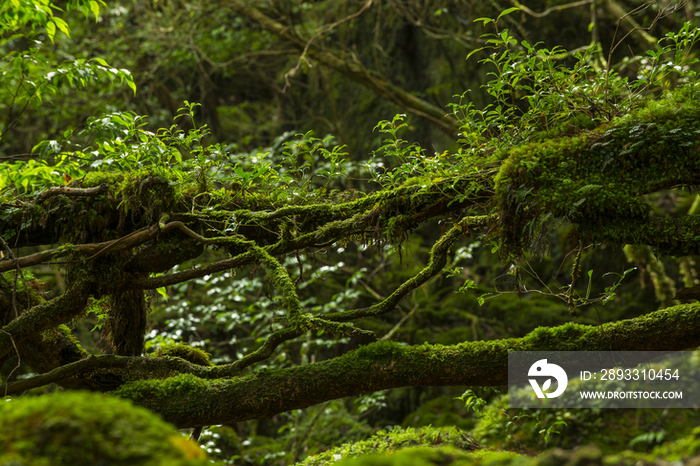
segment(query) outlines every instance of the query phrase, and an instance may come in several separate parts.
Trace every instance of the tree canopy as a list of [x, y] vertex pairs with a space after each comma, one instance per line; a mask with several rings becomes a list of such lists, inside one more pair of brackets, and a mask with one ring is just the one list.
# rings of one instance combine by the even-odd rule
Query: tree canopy
[[[682, 18], [683, 5], [646, 4], [636, 9], [613, 2], [546, 3], [540, 13], [515, 1], [508, 10], [469, 2], [454, 8], [446, 2], [190, 2], [114, 3], [76, 0], [61, 4], [20, 0], [2, 3], [2, 178], [0, 182], [0, 364], [5, 397], [58, 388], [101, 392], [133, 401], [180, 428], [200, 428], [268, 418], [355, 395], [366, 411], [379, 412], [384, 390], [405, 387], [498, 387], [508, 384], [508, 351], [669, 351], [700, 346], [696, 257], [699, 253], [700, 93], [694, 47], [700, 31]], [[557, 12], [588, 17], [591, 28], [571, 34], [573, 51], [539, 40], [535, 27]], [[293, 443], [295, 461], [322, 409]], [[649, 52], [623, 58], [629, 42]], [[365, 125], [376, 110], [396, 116]], [[470, 94], [463, 83], [482, 80], [483, 89]], [[652, 36], [651, 24], [665, 30], [660, 41]], [[434, 73], [417, 63], [422, 57], [436, 67]], [[186, 458], [201, 458], [178, 443]], [[403, 50], [410, 56], [399, 59], [386, 54]]]

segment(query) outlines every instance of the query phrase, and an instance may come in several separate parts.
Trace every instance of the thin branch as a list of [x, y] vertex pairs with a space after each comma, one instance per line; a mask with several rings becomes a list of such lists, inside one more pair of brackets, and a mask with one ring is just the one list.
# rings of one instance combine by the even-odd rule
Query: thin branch
[[306, 56], [313, 41], [320, 36], [329, 32], [337, 26], [357, 17], [361, 15], [366, 10], [371, 7], [373, 0], [367, 0], [360, 10], [340, 20], [321, 28], [312, 36], [308, 40], [301, 54], [298, 59], [296, 66], [284, 75], [285, 85], [281, 92], [285, 92], [289, 85], [289, 77], [292, 77], [298, 70], [303, 62], [308, 63], [306, 60]]
[[379, 339], [381, 340], [390, 340], [394, 334], [406, 321], [412, 317], [419, 308], [418, 303], [407, 314], [403, 316], [399, 322], [388, 332], [384, 336]]
[[[18, 359], [17, 364], [12, 370], [9, 374], [6, 379], [9, 380], [14, 373], [21, 365], [21, 357], [19, 351], [13, 338], [12, 339], [12, 335], [5, 331], [1, 329], [0, 328], [0, 332], [4, 333], [8, 335], [11, 341]], [[4, 396], [7, 397], [8, 393], [8, 386], [9, 385], [5, 384], [5, 391]]]
[[327, 314], [323, 317], [327, 320], [339, 322], [345, 322], [365, 317], [382, 315], [393, 310], [398, 303], [403, 297], [423, 284], [433, 276], [441, 272], [446, 262], [446, 256], [450, 248], [454, 243], [463, 233], [462, 229], [458, 226], [454, 226], [451, 230], [436, 242], [431, 249], [429, 263], [418, 274], [403, 283], [388, 297], [382, 301], [368, 308], [360, 309], [352, 311], [344, 311]]
[[[456, 138], [460, 125], [456, 119], [446, 113], [446, 111], [396, 86], [382, 77], [378, 72], [368, 69], [356, 62], [342, 58], [336, 54], [318, 46], [309, 47], [308, 53], [313, 55], [314, 60], [340, 72], [349, 78], [373, 90], [378, 94], [417, 115], [421, 116], [434, 123], [452, 137]], [[293, 29], [272, 19], [250, 4], [239, 0], [231, 0], [230, 4], [234, 10], [284, 40], [303, 50], [307, 47], [307, 42], [299, 37]]]
[[92, 259], [109, 251], [119, 251], [133, 248], [150, 240], [155, 239], [160, 232], [159, 225], [155, 224], [149, 228], [143, 228], [118, 239], [100, 243], [91, 243], [79, 245], [71, 245], [68, 247], [61, 247], [44, 251], [27, 256], [19, 258], [0, 260], [0, 273], [19, 266], [24, 267], [34, 266], [71, 253], [76, 253], [86, 255], [92, 255], [87, 259]]
[[535, 12], [531, 10], [527, 7], [516, 0], [512, 0], [512, 2], [515, 6], [520, 8], [523, 12], [529, 15], [537, 18], [541, 18], [546, 16], [553, 12], [567, 9], [585, 5], [593, 3], [593, 0], [582, 0], [566, 4], [553, 6], [540, 13]]
[[58, 195], [64, 195], [70, 197], [75, 197], [86, 196], [93, 197], [108, 191], [109, 185], [104, 183], [96, 187], [88, 188], [73, 188], [65, 186], [57, 187], [51, 187], [42, 192], [38, 197], [36, 201], [42, 201], [50, 197]]

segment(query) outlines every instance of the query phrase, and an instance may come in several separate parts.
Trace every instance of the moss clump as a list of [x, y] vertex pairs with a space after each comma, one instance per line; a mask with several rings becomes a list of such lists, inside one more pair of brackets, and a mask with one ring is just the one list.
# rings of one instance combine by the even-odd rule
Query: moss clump
[[205, 454], [196, 444], [181, 436], [173, 427], [148, 410], [134, 406], [130, 402], [100, 394], [79, 391], [75, 392], [62, 392], [36, 397], [0, 401], [0, 464], [24, 464], [41, 466], [123, 465], [135, 466], [166, 465], [189, 466], [209, 464]]
[[682, 256], [697, 253], [697, 218], [655, 218], [645, 195], [673, 186], [692, 185], [700, 167], [698, 156], [697, 134], [700, 129], [700, 117], [695, 94], [680, 90], [635, 110], [628, 115], [577, 136], [556, 138], [536, 143], [532, 142], [510, 149], [496, 178], [497, 224], [491, 235], [500, 241], [500, 254], [505, 260], [517, 257], [527, 248], [540, 253], [546, 250], [548, 233], [564, 223], [574, 225], [582, 238], [613, 244], [648, 244], [665, 254]]
[[181, 396], [200, 397], [207, 389], [207, 381], [190, 374], [181, 374], [164, 379], [155, 379], [137, 380], [123, 384], [118, 389], [111, 393], [117, 396], [129, 399], [140, 404], [147, 404], [147, 400], [152, 400], [167, 399], [168, 397]]
[[210, 360], [211, 355], [203, 350], [184, 344], [171, 344], [173, 345], [162, 346], [158, 348], [154, 355], [157, 357], [166, 356], [170, 356], [179, 357], [197, 365], [204, 366], [211, 366], [212, 364]]
[[[396, 452], [410, 446], [420, 445], [434, 447], [424, 449], [429, 452], [436, 451], [436, 447], [449, 447], [452, 452], [470, 452], [478, 450], [481, 446], [470, 436], [456, 427], [446, 428], [423, 427], [418, 429], [409, 428], [405, 429], [397, 428], [390, 430], [381, 430], [368, 439], [358, 442], [348, 443], [314, 456], [308, 457], [298, 465], [303, 466], [317, 466], [334, 464], [340, 458], [351, 458], [371, 454], [390, 454], [387, 461], [391, 461], [396, 457], [404, 457]], [[373, 462], [375, 457], [360, 457], [357, 463], [346, 463], [350, 464], [394, 464], [398, 465], [421, 464], [435, 464], [433, 463], [390, 462], [384, 463], [366, 463], [360, 462], [370, 458]], [[408, 449], [413, 453], [423, 449]]]
[[379, 455], [372, 455], [348, 459], [335, 463], [340, 466], [425, 466], [442, 465], [465, 466], [475, 464], [473, 459], [457, 449], [447, 447], [439, 448], [418, 447], [414, 448], [409, 448], [389, 456]]

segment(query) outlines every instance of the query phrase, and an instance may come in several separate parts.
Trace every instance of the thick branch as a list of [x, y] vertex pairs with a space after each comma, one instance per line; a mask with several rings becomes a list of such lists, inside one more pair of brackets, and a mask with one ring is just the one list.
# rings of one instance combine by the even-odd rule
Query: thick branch
[[107, 192], [109, 186], [105, 183], [98, 186], [90, 188], [75, 188], [64, 186], [48, 188], [38, 196], [37, 201], [42, 201], [47, 198], [58, 195], [64, 195], [70, 197], [79, 197], [84, 196], [93, 197]]
[[72, 245], [44, 251], [20, 258], [15, 260], [7, 259], [0, 261], [0, 273], [15, 268], [17, 264], [21, 267], [28, 267], [40, 264], [59, 257], [72, 253], [77, 253], [83, 255], [89, 255], [93, 257], [108, 252], [116, 252], [133, 248], [157, 237], [161, 230], [159, 225], [155, 224], [149, 228], [136, 231], [116, 240], [98, 243], [94, 243], [78, 245]]
[[289, 369], [262, 371], [250, 376], [208, 381], [189, 374], [165, 380], [145, 380], [128, 383], [115, 392], [159, 413], [180, 428], [217, 424], [226, 424], [250, 419], [267, 418], [282, 412], [303, 408], [329, 400], [403, 386], [496, 386], [508, 384], [508, 351], [667, 351], [688, 349], [700, 345], [700, 304], [676, 306], [641, 317], [594, 327], [575, 324], [568, 324], [554, 328], [538, 328], [524, 338], [492, 341], [471, 342], [453, 346], [425, 345], [409, 347], [389, 342], [378, 342], [331, 360]]
[[[431, 217], [462, 211], [466, 208], [484, 203], [492, 196], [492, 178], [496, 170], [485, 170], [477, 180], [472, 174], [456, 180], [444, 180], [435, 184], [430, 191], [420, 192], [420, 187], [411, 186], [398, 188], [373, 194], [352, 202], [337, 204], [320, 204], [284, 207], [272, 212], [237, 212], [242, 221], [263, 222], [294, 215], [301, 217], [298, 221], [303, 223], [305, 215], [319, 223], [326, 222], [323, 226], [312, 228], [309, 232], [287, 240], [281, 240], [263, 249], [273, 257], [291, 252], [314, 248], [359, 235], [368, 235], [368, 230], [381, 232], [390, 219], [398, 217], [404, 211], [410, 214], [402, 217], [405, 226], [415, 226]], [[164, 276], [135, 279], [128, 287], [136, 289], [154, 289], [164, 286], [169, 286], [196, 278], [249, 264], [256, 260], [256, 256], [248, 250], [234, 257], [203, 266]], [[456, 196], [470, 191], [471, 195], [457, 201]]]
[[14, 351], [13, 339], [17, 344], [29, 338], [35, 338], [43, 332], [66, 322], [82, 313], [87, 303], [89, 283], [80, 279], [67, 289], [65, 293], [49, 301], [36, 305], [2, 328], [3, 332], [0, 332], [0, 359]]

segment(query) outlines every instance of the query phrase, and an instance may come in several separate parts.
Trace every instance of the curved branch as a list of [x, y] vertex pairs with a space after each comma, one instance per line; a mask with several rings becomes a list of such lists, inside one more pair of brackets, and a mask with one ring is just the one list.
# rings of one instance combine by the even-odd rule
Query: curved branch
[[558, 11], [585, 5], [593, 3], [593, 0], [581, 0], [566, 4], [558, 5], [553, 6], [548, 8], [544, 11], [540, 13], [535, 12], [530, 9], [516, 0], [512, 0], [512, 3], [521, 10], [529, 15], [537, 18], [541, 18], [546, 16], [555, 11]]
[[28, 338], [36, 337], [46, 330], [66, 322], [82, 313], [87, 303], [88, 293], [90, 284], [84, 280], [79, 280], [68, 288], [65, 293], [53, 299], [34, 306], [3, 327], [0, 336], [0, 360], [12, 351], [14, 342], [20, 342]]
[[387, 313], [394, 309], [400, 300], [409, 293], [423, 284], [429, 279], [441, 271], [446, 263], [446, 256], [450, 248], [463, 232], [461, 227], [455, 226], [439, 240], [435, 243], [430, 252], [430, 259], [427, 265], [416, 275], [403, 283], [389, 296], [379, 303], [365, 309], [333, 313], [324, 316], [325, 319], [340, 322], [344, 322], [370, 316], [375, 316]]
[[156, 224], [146, 229], [138, 230], [118, 239], [105, 242], [76, 245], [65, 245], [61, 247], [44, 251], [16, 259], [6, 259], [0, 261], [0, 273], [16, 267], [16, 266], [25, 267], [34, 266], [71, 253], [78, 253], [84, 255], [90, 255], [89, 260], [107, 252], [115, 252], [133, 248], [156, 238], [160, 231], [160, 226]]

